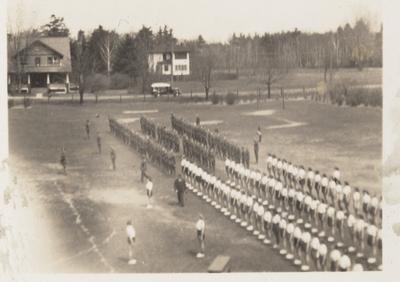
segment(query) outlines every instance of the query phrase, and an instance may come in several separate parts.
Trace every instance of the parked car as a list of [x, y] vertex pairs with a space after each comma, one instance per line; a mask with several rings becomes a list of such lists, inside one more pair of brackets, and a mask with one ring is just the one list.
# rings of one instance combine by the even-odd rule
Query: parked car
[[48, 93], [49, 95], [56, 94], [66, 94], [67, 92], [67, 88], [65, 84], [63, 83], [53, 83], [48, 85]]
[[171, 94], [175, 96], [177, 96], [181, 94], [181, 93], [180, 89], [175, 87], [176, 88], [170, 87], [172, 86], [168, 83], [159, 82], [151, 84], [152, 92], [152, 94], [156, 97], [161, 96], [159, 95]]
[[78, 92], [79, 90], [79, 85], [74, 83], [70, 83], [69, 88], [70, 92]]

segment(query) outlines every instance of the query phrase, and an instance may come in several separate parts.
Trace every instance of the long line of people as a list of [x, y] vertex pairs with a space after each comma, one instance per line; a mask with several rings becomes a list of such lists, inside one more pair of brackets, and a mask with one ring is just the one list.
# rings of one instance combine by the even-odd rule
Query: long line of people
[[185, 157], [192, 161], [196, 163], [201, 167], [207, 170], [208, 171], [214, 172], [215, 170], [215, 165], [216, 163], [214, 154], [203, 145], [192, 140], [185, 136], [183, 136], [183, 152]]
[[186, 121], [182, 118], [178, 118], [173, 114], [171, 114], [171, 125], [174, 130], [181, 136], [185, 136], [205, 146], [210, 150], [218, 157], [222, 159], [228, 158], [242, 163], [249, 168], [250, 156], [249, 150], [239, 146], [233, 143], [228, 140], [221, 134], [191, 123]]
[[124, 143], [130, 146], [137, 151], [142, 155], [147, 157], [151, 162], [157, 166], [164, 172], [171, 175], [174, 175], [176, 171], [176, 160], [178, 156], [172, 151], [166, 149], [161, 145], [152, 140], [148, 137], [143, 136], [139, 133], [132, 130], [122, 124], [118, 123], [115, 119], [109, 117], [109, 124], [111, 133], [117, 137], [123, 140]]
[[[317, 199], [312, 195], [302, 191], [303, 179], [296, 178], [289, 186], [289, 179], [284, 183], [277, 179], [273, 174], [269, 175], [254, 171], [244, 172], [234, 169], [237, 166], [226, 166], [228, 180], [226, 181], [208, 173], [193, 163], [183, 158], [181, 165], [183, 174], [188, 182], [191, 190], [232, 220], [249, 231], [265, 244], [272, 244], [274, 249], [305, 271], [312, 269], [324, 271], [375, 269], [379, 268], [381, 260], [382, 237], [381, 230], [372, 224], [367, 224], [362, 218], [358, 218], [344, 211]], [[366, 240], [368, 248], [363, 245]]]
[[155, 140], [164, 147], [168, 150], [172, 150], [176, 153], [178, 153], [180, 149], [180, 140], [179, 136], [176, 132], [171, 129], [168, 129], [164, 126], [158, 124], [153, 121], [142, 116], [140, 119], [141, 130], [144, 134], [149, 136]]

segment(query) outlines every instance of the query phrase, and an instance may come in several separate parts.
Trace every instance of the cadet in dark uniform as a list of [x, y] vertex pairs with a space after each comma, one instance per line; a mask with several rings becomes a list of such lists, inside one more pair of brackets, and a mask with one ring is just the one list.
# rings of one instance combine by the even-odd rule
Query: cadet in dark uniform
[[145, 157], [143, 156], [140, 168], [141, 172], [141, 182], [143, 183], [145, 177], [147, 177], [146, 173], [147, 169], [147, 165]]
[[110, 155], [110, 156], [112, 164], [112, 168], [115, 172], [116, 168], [116, 155], [114, 150], [111, 146]]
[[180, 203], [180, 206], [184, 207], [184, 194], [186, 190], [186, 184], [184, 180], [183, 179], [179, 173], [177, 180], [176, 178], [174, 185], [174, 188], [177, 194], [179, 205]]
[[196, 118], [196, 125], [199, 126], [200, 126], [200, 119], [197, 113]]
[[66, 164], [67, 164], [65, 152], [65, 149], [66, 148], [62, 147], [60, 159], [60, 163], [63, 169], [64, 174], [66, 174]]
[[261, 143], [262, 141], [262, 134], [260, 126], [258, 126], [257, 133], [258, 138], [258, 142]]
[[101, 138], [99, 134], [97, 134], [97, 145], [99, 154], [101, 154]]
[[254, 141], [254, 151], [256, 163], [258, 164], [258, 156], [259, 148], [259, 144], [256, 138]]
[[90, 121], [88, 120], [86, 120], [85, 128], [86, 132], [87, 139], [90, 139]]

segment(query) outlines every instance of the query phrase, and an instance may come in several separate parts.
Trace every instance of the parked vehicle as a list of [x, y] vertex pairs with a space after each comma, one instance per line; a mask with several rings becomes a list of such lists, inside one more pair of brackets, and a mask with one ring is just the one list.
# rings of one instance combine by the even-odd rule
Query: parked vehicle
[[56, 94], [65, 94], [67, 93], [67, 89], [65, 84], [61, 83], [53, 83], [48, 85], [48, 93], [49, 95]]
[[174, 88], [168, 83], [159, 82], [151, 84], [152, 92], [152, 94], [156, 97], [161, 96], [159, 95], [171, 94], [175, 96], [177, 96], [181, 94], [180, 89], [178, 88]]

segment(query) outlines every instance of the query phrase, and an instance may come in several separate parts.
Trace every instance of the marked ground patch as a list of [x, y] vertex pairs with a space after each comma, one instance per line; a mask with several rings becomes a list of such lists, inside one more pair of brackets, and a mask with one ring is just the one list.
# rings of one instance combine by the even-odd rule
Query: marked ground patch
[[132, 123], [138, 120], [140, 118], [120, 118], [122, 119], [118, 119], [117, 121], [123, 123]]
[[207, 121], [201, 121], [201, 125], [211, 125], [220, 124], [224, 122], [223, 120], [209, 120]]
[[126, 110], [128, 111], [123, 111], [123, 114], [137, 114], [152, 113], [157, 113], [158, 111], [158, 109], [154, 109], [150, 110], [140, 110], [132, 111]]
[[242, 113], [242, 115], [253, 116], [266, 116], [273, 115], [275, 112], [275, 110], [262, 110], [258, 111], [248, 112]]
[[284, 119], [278, 119], [284, 122], [284, 124], [277, 125], [265, 127], [265, 128], [269, 130], [274, 129], [280, 129], [287, 128], [298, 127], [307, 125], [307, 123], [301, 122], [295, 122], [290, 120]]

